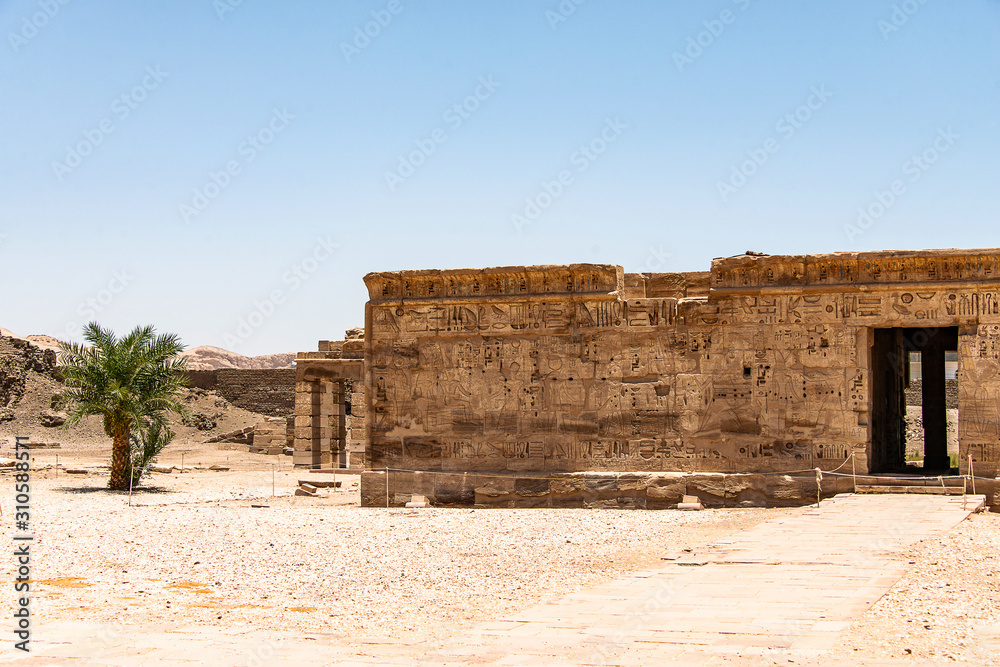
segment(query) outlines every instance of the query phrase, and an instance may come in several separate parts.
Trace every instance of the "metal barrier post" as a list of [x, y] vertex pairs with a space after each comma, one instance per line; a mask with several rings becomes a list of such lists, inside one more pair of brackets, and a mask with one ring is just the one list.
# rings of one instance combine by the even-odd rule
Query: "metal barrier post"
[[976, 493], [975, 486], [975, 479], [973, 465], [973, 459], [971, 453], [968, 458], [969, 458], [969, 475], [971, 480], [972, 490], [973, 495], [977, 494]]
[[854, 453], [852, 450], [851, 457], [852, 467], [853, 489], [853, 493], [857, 494], [856, 493], [856, 469], [854, 457]]

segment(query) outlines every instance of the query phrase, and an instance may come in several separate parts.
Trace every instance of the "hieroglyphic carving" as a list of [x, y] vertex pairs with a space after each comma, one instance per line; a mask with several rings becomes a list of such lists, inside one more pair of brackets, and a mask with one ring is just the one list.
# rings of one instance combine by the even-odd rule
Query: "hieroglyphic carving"
[[911, 254], [907, 256], [895, 256], [885, 253], [867, 253], [797, 257], [775, 256], [743, 256], [717, 260], [713, 264], [713, 286], [733, 288], [799, 285], [823, 285], [882, 284], [990, 281], [1000, 281], [1000, 253], [991, 250], [972, 253], [953, 253], [940, 251], [935, 254]]
[[985, 457], [1000, 456], [990, 447], [1000, 436], [1000, 253], [960, 253], [925, 256], [856, 255], [788, 258], [754, 257], [716, 261], [711, 278], [712, 292], [689, 295], [682, 274], [672, 274], [670, 289], [642, 292], [657, 279], [631, 276], [627, 299], [618, 267], [513, 267], [476, 271], [402, 272], [369, 276], [370, 311], [367, 359], [373, 463], [475, 470], [786, 470], [841, 464], [853, 451], [862, 460], [871, 436], [872, 397], [869, 347], [872, 329], [960, 326], [960, 439]]

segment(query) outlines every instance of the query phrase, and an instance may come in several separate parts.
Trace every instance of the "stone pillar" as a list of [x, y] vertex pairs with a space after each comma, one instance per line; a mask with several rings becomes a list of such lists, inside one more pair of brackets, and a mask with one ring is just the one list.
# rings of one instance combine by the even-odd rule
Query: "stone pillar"
[[312, 380], [297, 383], [296, 390], [295, 442], [293, 462], [296, 467], [307, 467], [311, 469], [328, 468], [335, 466], [335, 455], [340, 452], [343, 430], [342, 381]]
[[347, 467], [347, 436], [345, 407], [346, 391], [345, 382], [342, 378], [330, 383], [334, 388], [334, 395], [333, 400], [335, 411], [330, 420], [331, 428], [331, 445], [332, 467], [341, 468]]
[[296, 468], [308, 468], [312, 462], [312, 407], [315, 394], [315, 382], [295, 382], [295, 411], [294, 426], [295, 442], [292, 460]]
[[353, 390], [351, 399], [350, 436], [348, 442], [348, 468], [365, 468], [366, 408], [363, 383], [356, 380], [353, 384]]
[[313, 434], [313, 415], [319, 400], [319, 381], [301, 381], [296, 383], [296, 400], [294, 423], [294, 440], [293, 463], [296, 467], [312, 468]]
[[313, 432], [313, 468], [328, 468], [335, 467], [335, 457], [340, 451], [342, 408], [342, 400], [341, 381], [320, 381], [319, 414], [314, 417]]
[[950, 466], [947, 445], [947, 423], [945, 369], [945, 345], [940, 336], [932, 336], [921, 352], [922, 388], [922, 417], [924, 432], [924, 470], [947, 470]]

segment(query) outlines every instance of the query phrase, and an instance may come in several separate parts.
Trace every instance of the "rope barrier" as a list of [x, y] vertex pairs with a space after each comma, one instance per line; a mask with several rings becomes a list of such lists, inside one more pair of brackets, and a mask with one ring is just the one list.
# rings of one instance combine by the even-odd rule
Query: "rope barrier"
[[847, 465], [848, 462], [852, 462], [855, 456], [853, 452], [852, 452], [848, 458], [848, 459], [844, 461], [844, 463], [839, 466], [831, 471], [823, 471], [826, 472], [833, 473]]
[[[560, 473], [552, 473], [544, 477], [533, 477], [537, 479], [564, 479], [568, 476], [587, 474], [617, 474], [684, 473], [692, 475], [746, 475], [769, 476], [802, 476], [815, 474], [816, 468], [788, 471], [741, 471], [737, 472], [701, 471], [636, 470], [632, 471], [568, 471]], [[202, 473], [211, 473], [213, 477], [223, 478], [245, 473], [290, 472], [301, 474], [315, 474], [319, 471], [339, 472], [358, 469], [306, 468], [296, 468], [291, 464], [286, 467], [271, 465], [260, 468], [225, 465], [228, 470], [212, 470], [207, 467], [187, 468], [181, 473], [177, 469], [172, 473], [155, 473], [159, 475]], [[893, 479], [910, 479], [921, 478], [921, 475], [896, 475], [877, 473], [837, 472], [852, 460], [850, 456], [844, 463], [832, 470], [822, 470], [824, 475], [858, 478]], [[383, 473], [388, 472], [450, 475], [459, 474], [480, 474], [476, 471], [462, 470], [426, 470], [382, 467], [374, 470], [367, 469], [362, 472]], [[937, 475], [926, 479], [962, 479], [995, 482], [998, 478], [973, 475], [957, 475]], [[528, 472], [523, 473], [503, 471], [487, 471], [481, 474], [518, 476], [528, 476]], [[105, 466], [89, 469], [96, 474], [105, 474], [109, 469]], [[145, 475], [144, 480], [155, 479]], [[35, 470], [45, 470], [50, 468], [39, 468]]]
[[[889, 480], [896, 479], [900, 480], [927, 479], [969, 479], [968, 475], [942, 475], [924, 477], [918, 474], [900, 475], [895, 475], [876, 473], [857, 473], [857, 477]], [[847, 477], [854, 476], [850, 473], [837, 473], [824, 470], [824, 474]], [[977, 476], [972, 479], [977, 479], [985, 481], [999, 481], [995, 478]]]

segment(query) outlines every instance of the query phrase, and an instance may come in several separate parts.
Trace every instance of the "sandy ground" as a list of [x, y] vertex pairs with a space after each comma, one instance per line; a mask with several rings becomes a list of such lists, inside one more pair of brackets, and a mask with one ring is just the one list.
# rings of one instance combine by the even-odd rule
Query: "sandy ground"
[[1000, 663], [1000, 513], [975, 514], [939, 540], [923, 542], [902, 553], [912, 565], [907, 574], [842, 636], [841, 654], [886, 659], [911, 659], [922, 664], [932, 661], [956, 661], [987, 665]]
[[[196, 471], [152, 476], [153, 488], [128, 495], [105, 491], [106, 475], [71, 476], [51, 470], [34, 474], [31, 524], [37, 538], [34, 572], [38, 618], [133, 624], [153, 621], [211, 625], [245, 624], [264, 629], [296, 629], [378, 637], [436, 637], [660, 562], [663, 555], [714, 541], [785, 510], [744, 509], [695, 513], [579, 510], [360, 509], [355, 476], [342, 477], [348, 488], [321, 498], [291, 497], [296, 480], [309, 477], [286, 468], [273, 473], [278, 497], [271, 497], [272, 470], [250, 461], [229, 472]], [[13, 498], [11, 473], [3, 474], [7, 498]]]
[[[351, 637], [442, 638], [472, 626], [661, 562], [662, 556], [706, 544], [790, 510], [734, 509], [686, 513], [673, 511], [441, 509], [420, 510], [359, 508], [356, 476], [342, 476], [344, 488], [319, 498], [292, 497], [297, 480], [317, 477], [293, 469], [287, 457], [264, 456], [192, 442], [178, 442], [163, 457], [160, 463], [177, 465], [184, 454], [185, 474], [152, 474], [148, 485], [131, 496], [106, 491], [106, 453], [95, 442], [57, 452], [35, 451], [30, 525], [36, 537], [33, 602], [41, 627], [46, 620], [128, 624], [171, 623], [333, 633]], [[969, 661], [973, 664], [991, 664], [981, 655], [1000, 629], [1000, 514], [976, 515], [939, 541], [919, 544], [904, 554], [913, 564], [911, 572], [845, 633], [839, 658]], [[14, 503], [13, 472], [0, 472], [0, 508], [9, 517]], [[62, 466], [89, 469], [90, 475], [67, 475]], [[206, 466], [228, 464], [230, 471], [212, 472]], [[13, 558], [0, 566], [12, 578]], [[5, 521], [6, 539], [11, 540], [14, 525]], [[13, 592], [3, 602], [13, 611]]]

